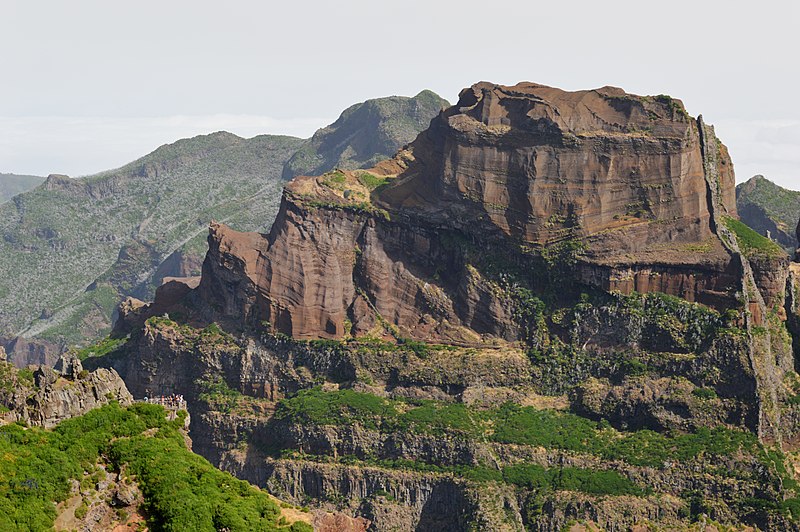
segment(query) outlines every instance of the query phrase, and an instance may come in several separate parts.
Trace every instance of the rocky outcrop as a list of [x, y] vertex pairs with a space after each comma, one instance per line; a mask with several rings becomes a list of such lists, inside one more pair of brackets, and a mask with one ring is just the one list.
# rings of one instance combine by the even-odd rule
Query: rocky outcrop
[[465, 530], [473, 524], [484, 530], [522, 530], [520, 516], [502, 511], [504, 504], [516, 509], [517, 504], [512, 493], [501, 489], [496, 501], [486, 496], [490, 490], [485, 488], [482, 504], [478, 491], [457, 478], [401, 472], [390, 472], [374, 469], [278, 460], [270, 460], [258, 468], [244, 461], [226, 464], [225, 469], [257, 485], [266, 485], [269, 490], [290, 501], [300, 501], [309, 496], [320, 501], [330, 500], [329, 506], [336, 509], [336, 502], [371, 521], [370, 530], [438, 530], [455, 532]]
[[2, 375], [0, 375], [3, 385], [0, 389], [0, 402], [7, 410], [0, 418], [7, 422], [21, 421], [29, 425], [51, 428], [66, 419], [81, 415], [90, 410], [115, 401], [124, 406], [132, 404], [133, 400], [124, 383], [116, 371], [112, 369], [100, 368], [92, 372], [84, 370], [79, 360], [72, 355], [63, 355], [56, 364], [56, 370], [42, 364], [33, 372], [31, 381], [8, 363], [0, 361]]
[[[482, 82], [462, 92], [458, 105], [443, 112], [406, 150], [371, 171], [387, 183], [371, 192], [357, 173], [342, 172], [339, 177], [298, 178], [287, 187], [279, 214], [269, 236], [237, 233], [220, 224], [212, 226], [199, 296], [220, 316], [255, 325], [268, 322], [274, 330], [298, 337], [343, 337], [348, 320], [359, 334], [370, 330], [376, 321], [386, 320], [411, 338], [474, 342], [486, 335], [509, 339], [518, 336], [503, 301], [497, 299], [483, 278], [468, 269], [462, 251], [453, 242], [487, 246], [501, 237], [536, 250], [544, 246], [576, 244], [579, 281], [609, 291], [660, 291], [721, 309], [739, 306], [734, 294], [741, 290], [742, 267], [715, 233], [722, 217], [736, 214], [731, 159], [709, 127], [688, 117], [680, 102], [667, 97], [637, 97], [612, 88], [570, 93], [529, 83], [507, 88]], [[518, 248], [510, 259], [538, 267]], [[783, 290], [776, 284], [766, 298], [770, 301]]]
[[[710, 125], [687, 115], [681, 102], [665, 96], [641, 97], [611, 87], [571, 93], [526, 82], [510, 88], [482, 82], [462, 91], [458, 104], [441, 112], [418, 138], [392, 158], [368, 170], [338, 170], [314, 177], [297, 177], [285, 188], [279, 214], [269, 234], [239, 232], [213, 222], [199, 286], [161, 292], [150, 308], [131, 302], [123, 313], [131, 335], [127, 358], [113, 361], [135, 395], [181, 393], [189, 399], [195, 450], [226, 469], [299, 502], [307, 497], [323, 508], [344, 508], [371, 521], [374, 529], [560, 529], [574, 519], [616, 530], [647, 523], [670, 528], [708, 515], [725, 523], [791, 528], [782, 503], [762, 503], [796, 496], [768, 447], [791, 449], [799, 441], [793, 395], [792, 351], [783, 320], [800, 324], [796, 290], [787, 296], [786, 257], [736, 220], [732, 161]], [[689, 450], [709, 438], [708, 452], [670, 458], [660, 466], [622, 459], [607, 448], [577, 454], [490, 439], [494, 419], [466, 437], [444, 430], [401, 433], [383, 408], [387, 399], [402, 400], [401, 411], [432, 400], [438, 409], [455, 402], [491, 409], [504, 402], [568, 409], [597, 425], [585, 441], [631, 437], [632, 447], [670, 448], [686, 432]], [[347, 408], [368, 410], [364, 424], [309, 423], [275, 414], [285, 398], [317, 385], [322, 391], [362, 391]], [[582, 468], [602, 478], [603, 488], [573, 487], [562, 493], [556, 482], [543, 497], [534, 482], [508, 480], [505, 468], [519, 464], [549, 469]], [[726, 454], [713, 452], [720, 424], [747, 443]], [[327, 412], [329, 398], [296, 394], [297, 404]], [[633, 482], [634, 488], [607, 491], [616, 482]], [[663, 443], [650, 430], [677, 438]], [[720, 472], [747, 471], [735, 480]], [[468, 474], [489, 476], [472, 483]]]

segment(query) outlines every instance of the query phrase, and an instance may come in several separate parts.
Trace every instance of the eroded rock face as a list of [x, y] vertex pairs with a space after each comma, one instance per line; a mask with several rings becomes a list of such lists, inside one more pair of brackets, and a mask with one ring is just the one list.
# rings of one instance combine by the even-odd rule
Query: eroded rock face
[[33, 383], [21, 378], [16, 369], [11, 368], [9, 363], [2, 362], [2, 378], [5, 385], [0, 393], [0, 403], [9, 410], [1, 417], [7, 422], [22, 421], [29, 425], [52, 428], [62, 421], [85, 413], [90, 410], [115, 401], [124, 406], [132, 404], [133, 399], [119, 375], [114, 369], [99, 368], [92, 372], [84, 371], [77, 359], [63, 357], [59, 363], [62, 373], [43, 365], [38, 367], [33, 373]]
[[[458, 104], [444, 112], [410, 147], [416, 159], [396, 184], [380, 196], [384, 204], [424, 210], [468, 223], [482, 216], [507, 235], [532, 243], [547, 243], [560, 239], [572, 229], [581, 235], [596, 235], [627, 226], [633, 236], [622, 249], [635, 251], [655, 241], [698, 241], [711, 236], [701, 141], [697, 123], [687, 115], [681, 102], [667, 97], [637, 97], [612, 86], [590, 91], [569, 92], [529, 83], [508, 87], [482, 82], [462, 91]], [[720, 172], [721, 203], [729, 213], [735, 212], [735, 190], [732, 170]], [[730, 161], [725, 152], [720, 154], [720, 164], [730, 168]], [[645, 223], [659, 220], [658, 226]]]
[[54, 343], [36, 338], [26, 338], [19, 336], [10, 338], [0, 337], [0, 346], [4, 347], [9, 361], [13, 363], [19, 368], [24, 368], [30, 365], [37, 365], [42, 364], [52, 366], [58, 359], [59, 355], [62, 351], [62, 347]]
[[[784, 257], [751, 254], [729, 226], [735, 213], [732, 164], [710, 125], [687, 116], [680, 102], [667, 97], [638, 97], [610, 88], [570, 93], [533, 84], [505, 87], [481, 83], [463, 91], [458, 105], [442, 112], [412, 144], [368, 172], [344, 171], [294, 179], [286, 188], [278, 217], [269, 234], [238, 233], [221, 224], [212, 224], [200, 285], [183, 293], [163, 291], [152, 307], [199, 327], [214, 321], [237, 336], [208, 343], [214, 333], [163, 320], [131, 327], [130, 357], [119, 367], [135, 395], [181, 393], [189, 398], [196, 450], [220, 466], [298, 502], [309, 497], [324, 508], [333, 499], [380, 530], [398, 528], [559, 530], [574, 518], [618, 530], [648, 519], [670, 528], [685, 521], [686, 494], [698, 489], [719, 503], [714, 517], [732, 523], [742, 519], [736, 504], [719, 497], [733, 489], [737, 499], [763, 495], [760, 464], [737, 465], [724, 456], [707, 471], [748, 469], [755, 480], [749, 485], [675, 463], [660, 469], [625, 466], [605, 460], [455, 438], [386, 433], [363, 427], [312, 426], [273, 419], [276, 402], [306, 388], [351, 389], [385, 397], [496, 405], [502, 402], [555, 405], [626, 430], [691, 431], [726, 425], [750, 431], [769, 444], [797, 446], [799, 407], [789, 406], [792, 355], [781, 319], [800, 323], [796, 290], [787, 295]], [[510, 496], [507, 483], [481, 493], [463, 479], [336, 462], [345, 456], [368, 460], [411, 460], [443, 466], [532, 463], [547, 467], [610, 468], [643, 485], [657, 485], [655, 497], [602, 497], [561, 493], [546, 500]], [[233, 407], [203, 390], [211, 378], [242, 394]], [[414, 340], [445, 344], [443, 350], [414, 349]], [[293, 459], [277, 459], [278, 448], [298, 451]], [[355, 341], [292, 342], [281, 335], [301, 340], [328, 339]], [[131, 301], [129, 316], [146, 317]]]
[[[339, 338], [351, 332], [364, 334], [380, 321], [389, 322], [410, 338], [468, 343], [493, 337], [511, 340], [519, 336], [504, 303], [480, 273], [470, 269], [461, 244], [465, 241], [480, 249], [502, 242], [513, 242], [511, 253], [530, 270], [543, 267], [526, 259], [522, 249], [576, 242], [581, 249], [576, 276], [582, 283], [608, 291], [664, 292], [723, 310], [740, 305], [735, 296], [742, 286], [742, 267], [737, 256], [715, 234], [723, 216], [735, 214], [734, 178], [729, 156], [709, 126], [688, 117], [681, 102], [667, 97], [639, 97], [611, 87], [572, 93], [528, 83], [510, 87], [481, 83], [463, 91], [458, 104], [442, 112], [408, 148], [371, 171], [388, 182], [374, 191], [364, 190], [357, 173], [343, 172], [334, 186], [329, 178], [298, 177], [287, 186], [279, 214], [270, 234], [238, 233], [220, 224], [212, 224], [199, 296], [214, 317], [241, 324], [260, 325], [300, 338]], [[783, 284], [767, 274], [760, 277], [768, 306], [782, 306]], [[509, 254], [507, 249], [485, 249], [490, 254]]]

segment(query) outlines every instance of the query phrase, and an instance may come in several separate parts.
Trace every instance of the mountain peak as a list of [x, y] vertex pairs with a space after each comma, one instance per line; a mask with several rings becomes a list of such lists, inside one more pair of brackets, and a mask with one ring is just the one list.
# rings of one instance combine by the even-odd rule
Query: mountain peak
[[426, 128], [432, 119], [449, 103], [427, 88], [412, 98], [401, 96], [392, 96], [368, 100], [354, 105], [345, 110], [333, 124], [317, 131], [305, 147], [297, 152], [284, 167], [283, 177], [288, 180], [298, 175], [318, 175], [331, 168], [351, 169], [368, 168], [386, 158], [386, 153], [393, 153], [416, 138], [418, 132]]

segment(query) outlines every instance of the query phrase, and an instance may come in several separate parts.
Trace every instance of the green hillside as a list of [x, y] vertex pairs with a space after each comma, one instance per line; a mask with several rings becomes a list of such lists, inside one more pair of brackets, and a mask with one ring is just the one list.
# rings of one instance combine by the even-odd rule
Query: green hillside
[[151, 278], [159, 264], [179, 249], [202, 258], [208, 221], [216, 218], [242, 230], [267, 230], [277, 210], [282, 184], [279, 176], [284, 163], [304, 142], [294, 137], [266, 136], [243, 139], [229, 133], [221, 132], [171, 143], [119, 169], [80, 179], [50, 176], [42, 186], [0, 206], [0, 272], [0, 333], [11, 334], [22, 332], [72, 344], [107, 330], [114, 308], [125, 294], [149, 297], [154, 289]]
[[0, 173], [0, 204], [9, 200], [14, 196], [32, 189], [42, 183], [45, 178], [40, 176], [20, 175], [6, 173]]
[[766, 235], [768, 230], [772, 238], [791, 253], [798, 247], [798, 243], [795, 231], [800, 217], [800, 192], [783, 188], [760, 175], [756, 175], [747, 181], [736, 186], [737, 208], [738, 214], [744, 222], [762, 235]]
[[317, 131], [307, 144], [292, 157], [284, 169], [284, 178], [289, 179], [298, 175], [319, 175], [334, 168], [348, 169], [369, 168], [410, 142], [423, 130], [427, 128], [431, 119], [437, 115], [442, 108], [449, 106], [448, 102], [429, 90], [424, 90], [412, 98], [396, 96], [371, 100], [351, 106], [343, 112], [336, 122]]
[[[145, 519], [151, 530], [193, 531], [311, 531], [311, 526], [300, 521], [289, 525], [282, 519], [280, 506], [266, 493], [213, 467], [209, 462], [187, 449], [181, 429], [184, 423], [185, 411], [169, 422], [164, 407], [148, 404], [136, 404], [127, 408], [112, 404], [64, 422], [51, 431], [12, 424], [0, 428], [0, 529], [7, 531], [38, 531], [52, 529], [55, 521], [68, 511], [69, 524], [79, 524], [89, 511], [101, 513], [105, 504], [118, 507], [114, 519], [122, 525], [137, 519]], [[142, 515], [130, 514], [123, 509], [122, 499], [138, 511], [133, 503], [138, 497], [142, 497]], [[113, 493], [109, 488], [116, 484], [116, 494], [110, 502], [92, 495], [99, 491]], [[75, 508], [63, 503], [68, 499], [74, 500]]]

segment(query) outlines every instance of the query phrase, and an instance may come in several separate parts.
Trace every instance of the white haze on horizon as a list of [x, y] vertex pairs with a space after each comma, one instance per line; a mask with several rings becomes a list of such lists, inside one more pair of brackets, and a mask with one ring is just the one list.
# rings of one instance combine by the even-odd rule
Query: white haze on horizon
[[46, 176], [53, 173], [79, 177], [117, 168], [146, 155], [162, 145], [172, 143], [180, 139], [222, 131], [226, 131], [244, 138], [265, 134], [281, 135], [308, 138], [320, 127], [332, 121], [324, 118], [278, 119], [264, 116], [215, 114], [207, 116], [121, 117], [0, 117], [0, 173], [10, 173]]
[[613, 85], [635, 94], [669, 94], [682, 100], [692, 116], [702, 113], [730, 149], [740, 182], [758, 173], [788, 188], [800, 189], [800, 108], [797, 104], [800, 3], [783, 0], [675, 0], [655, 3], [630, 0], [555, 2], [460, 0], [407, 0], [401, 5], [371, 0], [265, 2], [258, 0], [140, 0], [126, 3], [103, 0], [0, 0], [0, 172], [89, 174], [125, 164], [179, 138], [225, 129], [241, 136], [272, 133], [307, 137], [353, 103], [394, 94], [413, 96], [427, 87], [453, 103], [461, 89], [481, 80], [504, 84], [531, 81], [575, 91]]
[[[120, 167], [151, 152], [160, 146], [185, 138], [223, 130], [247, 138], [262, 134], [285, 135], [308, 139], [318, 128], [331, 124], [336, 118], [277, 119], [265, 116], [217, 114], [205, 116], [127, 117], [66, 117], [0, 118], [0, 173], [13, 173], [45, 176], [52, 173], [64, 174], [74, 177], [85, 176]], [[784, 188], [800, 191], [800, 120], [724, 120], [713, 124], [717, 134], [730, 150], [738, 182], [744, 181], [759, 173]]]

